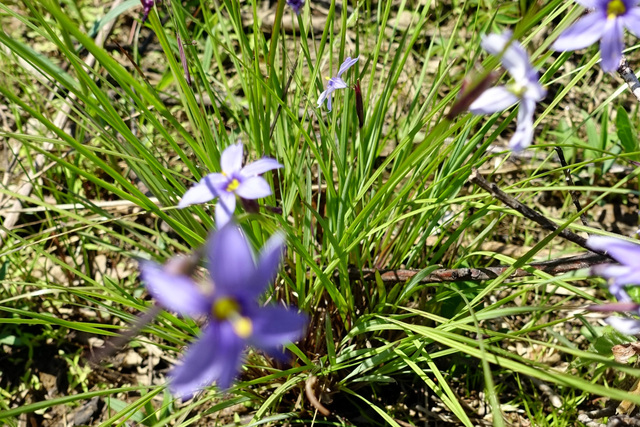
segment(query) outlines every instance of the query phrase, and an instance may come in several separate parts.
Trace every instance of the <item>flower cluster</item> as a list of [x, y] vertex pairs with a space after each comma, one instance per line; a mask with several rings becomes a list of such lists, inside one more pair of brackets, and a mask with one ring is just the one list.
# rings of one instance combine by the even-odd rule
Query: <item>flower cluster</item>
[[[282, 167], [275, 159], [264, 158], [243, 167], [243, 146], [239, 143], [225, 149], [221, 156], [221, 172], [207, 175], [184, 194], [177, 207], [181, 208], [219, 198], [215, 213], [217, 231], [212, 233], [204, 247], [187, 258], [173, 257], [164, 266], [151, 261], [141, 261], [140, 266], [142, 279], [149, 293], [165, 308], [181, 315], [207, 319], [199, 340], [188, 349], [180, 365], [170, 372], [170, 389], [174, 395], [187, 399], [198, 390], [214, 382], [223, 390], [229, 387], [241, 367], [243, 350], [249, 345], [261, 349], [273, 357], [282, 357], [283, 345], [301, 338], [308, 318], [294, 310], [276, 306], [261, 307], [257, 300], [277, 275], [285, 248], [283, 235], [277, 232], [264, 246], [256, 262], [250, 244], [233, 218], [236, 205], [236, 196], [246, 200], [253, 200], [270, 195], [272, 190], [261, 174]], [[202, 255], [206, 258], [209, 276], [202, 287], [192, 278]]]
[[[223, 150], [220, 162], [221, 172], [209, 173], [184, 194], [178, 205], [180, 209], [218, 199], [215, 211], [217, 231], [211, 234], [202, 251], [210, 274], [203, 287], [194, 280], [194, 271], [201, 258], [199, 251], [189, 259], [174, 258], [164, 265], [144, 260], [140, 265], [142, 278], [150, 294], [165, 308], [181, 315], [207, 319], [199, 340], [190, 346], [180, 364], [170, 372], [170, 389], [175, 395], [185, 398], [215, 381], [220, 388], [228, 388], [238, 373], [246, 345], [254, 346], [275, 357], [281, 356], [283, 345], [301, 338], [308, 318], [294, 310], [277, 306], [261, 307], [257, 300], [275, 278], [284, 252], [284, 237], [279, 233], [271, 237], [256, 260], [251, 245], [233, 218], [238, 197], [244, 201], [251, 201], [271, 195], [272, 189], [262, 174], [283, 167], [276, 159], [264, 158], [243, 167], [243, 145], [238, 143]], [[539, 80], [539, 74], [532, 64], [523, 46], [507, 32], [482, 36], [481, 47], [490, 54], [497, 56], [512, 79], [508, 84], [491, 88], [490, 78], [473, 90], [473, 95], [464, 99], [464, 107], [474, 114], [494, 114], [518, 104], [517, 128], [509, 143], [510, 148], [515, 151], [525, 150], [532, 142], [534, 135], [534, 114], [537, 104], [545, 98], [546, 92]], [[610, 71], [616, 69], [622, 56], [624, 28], [629, 29], [635, 36], [640, 37], [640, 0], [576, 0], [593, 11], [573, 24], [555, 41], [553, 48], [557, 50], [576, 50], [600, 40], [603, 70]], [[623, 265], [608, 264], [594, 267], [593, 272], [610, 280], [610, 290], [619, 303], [602, 306], [613, 311], [628, 311], [639, 318], [610, 317], [606, 321], [625, 333], [640, 333], [640, 305], [633, 302], [626, 290], [626, 285], [640, 285], [640, 267], [635, 264], [640, 255], [640, 245], [611, 238], [593, 237], [587, 242], [591, 248], [607, 252]], [[359, 61], [359, 57], [347, 57], [340, 66], [335, 77], [327, 78], [328, 84], [317, 100], [318, 109], [326, 102], [328, 111], [332, 110], [333, 92], [350, 87], [341, 76]], [[365, 119], [359, 80], [356, 86], [356, 109], [361, 127]], [[305, 0], [285, 0], [295, 13], [299, 15]], [[147, 17], [156, 0], [141, 0], [144, 10], [143, 22]], [[179, 37], [181, 57], [187, 74], [189, 70]]]
[[[534, 133], [533, 124], [533, 115], [536, 104], [546, 96], [546, 90], [540, 85], [538, 73], [532, 66], [525, 51], [517, 41], [511, 40], [511, 32], [506, 32], [500, 35], [493, 34], [482, 37], [482, 47], [491, 54], [501, 56], [502, 63], [513, 79], [513, 83], [484, 91], [470, 106], [469, 110], [475, 114], [492, 114], [506, 109], [515, 104], [520, 103], [517, 128], [509, 144], [510, 148], [517, 152], [527, 148], [532, 142]], [[586, 47], [600, 40], [600, 48], [603, 69], [608, 72], [616, 70], [620, 65], [624, 44], [624, 28], [640, 38], [640, 0], [575, 0], [581, 5], [593, 11], [581, 18], [563, 32], [554, 43], [552, 49], [559, 51], [571, 51]]]

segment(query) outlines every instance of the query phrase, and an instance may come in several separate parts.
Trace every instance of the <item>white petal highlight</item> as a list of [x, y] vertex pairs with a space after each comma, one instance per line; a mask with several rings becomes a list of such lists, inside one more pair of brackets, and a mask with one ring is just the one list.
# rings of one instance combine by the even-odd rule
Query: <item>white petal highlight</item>
[[506, 109], [517, 103], [519, 99], [514, 94], [510, 92], [503, 86], [499, 86], [497, 87], [491, 88], [482, 93], [470, 106], [469, 109], [473, 114], [492, 114]]
[[218, 188], [221, 183], [225, 181], [225, 178], [220, 174], [214, 173], [206, 176], [198, 183], [189, 189], [183, 196], [178, 205], [181, 209], [194, 204], [201, 204], [212, 200], [218, 196], [220, 189]]
[[234, 193], [224, 192], [220, 194], [220, 200], [216, 206], [215, 211], [216, 226], [219, 230], [221, 228], [229, 222], [235, 211], [236, 205], [236, 197]]
[[223, 152], [220, 161], [222, 170], [226, 175], [231, 175], [235, 172], [239, 171], [242, 167], [243, 155], [243, 147], [241, 143], [237, 143], [226, 148]]
[[483, 37], [481, 44], [486, 51], [496, 56], [502, 54], [501, 61], [503, 65], [509, 72], [513, 76], [516, 81], [521, 81], [527, 76], [528, 72], [532, 67], [528, 55], [522, 46], [515, 40], [511, 41], [511, 32], [506, 32], [502, 34], [491, 34]]
[[617, 330], [627, 335], [635, 335], [640, 333], [640, 320], [628, 318], [616, 317], [610, 317], [604, 320], [611, 326]]
[[520, 105], [518, 113], [516, 131], [509, 143], [509, 148], [515, 152], [519, 152], [530, 146], [533, 140], [534, 133], [533, 120], [533, 116], [535, 109], [535, 101], [525, 98]]

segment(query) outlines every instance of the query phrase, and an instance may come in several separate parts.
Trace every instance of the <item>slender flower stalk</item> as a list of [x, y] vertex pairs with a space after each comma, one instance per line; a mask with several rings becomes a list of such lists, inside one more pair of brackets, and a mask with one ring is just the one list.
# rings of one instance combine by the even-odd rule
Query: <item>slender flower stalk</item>
[[256, 263], [253, 252], [246, 238], [234, 222], [229, 222], [210, 237], [206, 245], [209, 272], [211, 281], [208, 285], [212, 289], [204, 290], [181, 268], [182, 262], [170, 262], [163, 266], [151, 261], [141, 262], [142, 279], [151, 295], [165, 308], [183, 316], [198, 317], [204, 316], [208, 321], [202, 332], [200, 339], [189, 347], [180, 364], [171, 371], [169, 387], [172, 393], [178, 397], [189, 398], [198, 390], [214, 382], [222, 389], [230, 387], [240, 368], [242, 361], [242, 354], [247, 345], [256, 347], [275, 357], [282, 357], [283, 345], [301, 338], [307, 323], [307, 317], [293, 310], [278, 306], [261, 306], [257, 300], [276, 277], [284, 251], [284, 237], [277, 233], [266, 243]]
[[524, 48], [516, 41], [511, 41], [511, 32], [506, 32], [502, 34], [491, 34], [487, 36], [483, 36], [481, 44], [486, 51], [494, 55], [501, 55], [501, 62], [513, 79], [513, 82], [505, 86], [499, 86], [486, 90], [470, 105], [469, 110], [474, 114], [492, 114], [506, 109], [515, 104], [520, 103], [517, 119], [516, 131], [509, 143], [509, 147], [514, 151], [518, 152], [523, 150], [531, 144], [534, 135], [533, 120], [536, 104], [546, 96], [546, 90], [540, 85], [538, 72], [534, 69]]
[[624, 47], [624, 28], [628, 29], [631, 33], [640, 39], [640, 11], [639, 0], [575, 0], [581, 5], [594, 11], [579, 19], [562, 33], [552, 46], [555, 51], [571, 51], [584, 48], [600, 40], [600, 49], [603, 70], [607, 72], [613, 72], [619, 67]]
[[180, 34], [176, 34], [176, 38], [177, 40], [179, 53], [181, 60], [182, 67], [185, 74], [185, 78], [188, 84], [191, 85], [192, 83], [190, 74], [187, 60], [183, 45], [183, 43], [179, 35]]
[[364, 113], [363, 99], [361, 87], [359, 78], [354, 86], [356, 105], [356, 113], [358, 117], [359, 125], [360, 129], [363, 127], [365, 118]]
[[236, 195], [244, 199], [252, 200], [269, 196], [271, 193], [271, 189], [267, 181], [260, 175], [268, 171], [283, 167], [276, 160], [269, 158], [264, 158], [242, 167], [243, 153], [242, 143], [229, 146], [224, 150], [221, 156], [221, 173], [212, 173], [205, 176], [200, 182], [189, 189], [179, 202], [178, 207], [183, 208], [195, 204], [205, 203], [218, 197], [220, 198], [215, 210], [216, 225], [220, 229], [229, 221], [236, 208]]
[[321, 94], [319, 98], [317, 103], [317, 107], [320, 108], [326, 99], [327, 101], [327, 107], [328, 111], [332, 111], [332, 94], [335, 90], [347, 88], [348, 86], [346, 82], [340, 76], [356, 63], [359, 59], [359, 57], [353, 58], [347, 57], [340, 67], [336, 77], [327, 78], [328, 82], [327, 87]]

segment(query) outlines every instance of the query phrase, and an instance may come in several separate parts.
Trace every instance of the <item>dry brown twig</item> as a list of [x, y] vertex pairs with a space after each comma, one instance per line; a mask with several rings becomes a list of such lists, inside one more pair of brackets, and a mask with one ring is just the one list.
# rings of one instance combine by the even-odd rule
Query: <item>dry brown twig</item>
[[558, 231], [560, 227], [555, 223], [543, 215], [531, 208], [523, 204], [503, 191], [495, 183], [490, 183], [474, 168], [468, 180], [477, 185], [511, 208], [517, 211], [527, 218], [535, 222], [540, 225], [545, 229], [552, 232], [557, 232], [559, 236], [576, 244], [592, 252], [607, 256], [604, 252], [590, 249], [587, 245], [587, 241], [585, 238], [565, 229]]
[[[511, 266], [495, 266], [497, 267], [477, 268], [438, 269], [420, 279], [419, 283], [433, 283], [467, 281], [482, 281], [496, 278], [508, 270]], [[611, 259], [601, 254], [590, 252], [581, 255], [534, 263], [529, 264], [534, 269], [554, 276], [568, 272], [591, 267], [591, 266], [607, 262]], [[406, 269], [388, 270], [364, 269], [360, 270], [355, 268], [349, 270], [349, 275], [352, 280], [375, 280], [376, 271], [383, 283], [390, 284], [401, 283], [411, 279], [423, 270]], [[528, 269], [516, 269], [509, 277], [514, 278], [529, 276], [535, 274]]]
[[305, 385], [305, 393], [308, 399], [312, 406], [318, 410], [323, 416], [327, 416], [331, 415], [331, 411], [326, 408], [319, 400], [316, 396], [316, 387], [318, 383], [318, 379], [316, 375], [312, 375], [306, 380]]

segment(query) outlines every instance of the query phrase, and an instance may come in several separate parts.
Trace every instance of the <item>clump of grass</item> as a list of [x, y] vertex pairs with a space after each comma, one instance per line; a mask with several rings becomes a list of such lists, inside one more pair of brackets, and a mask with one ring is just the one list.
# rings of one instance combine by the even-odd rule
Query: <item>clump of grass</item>
[[[310, 2], [297, 17], [282, 2], [265, 14], [266, 2], [159, 2], [142, 25], [138, 1], [123, 2], [110, 8], [86, 1], [65, 4], [41, 0], [1, 6], [0, 93], [8, 177], [0, 190], [5, 208], [18, 199], [22, 205], [18, 224], [4, 228], [1, 255], [3, 346], [2, 421], [14, 426], [22, 416], [50, 425], [90, 407], [95, 423], [189, 424], [246, 422], [268, 424], [403, 425], [432, 421], [436, 408], [444, 420], [469, 425], [529, 419], [534, 425], [574, 423], [579, 410], [591, 410], [596, 396], [639, 402], [639, 398], [613, 383], [611, 371], [637, 375], [639, 370], [610, 360], [611, 345], [629, 340], [599, 326], [576, 307], [606, 298], [585, 270], [556, 276], [529, 267], [532, 261], [553, 259], [584, 251], [537, 226], [467, 182], [473, 168], [527, 205], [572, 232], [633, 231], [637, 223], [599, 220], [610, 209], [637, 210], [636, 172], [628, 165], [640, 152], [627, 132], [639, 124], [618, 79], [600, 74], [594, 49], [581, 56], [552, 53], [548, 45], [582, 12], [570, 3], [554, 0], [543, 5], [508, 2]], [[281, 274], [265, 299], [293, 304], [311, 316], [308, 334], [298, 343], [287, 345], [292, 361], [279, 364], [260, 352], [250, 352], [238, 383], [224, 393], [212, 387], [184, 403], [165, 392], [165, 372], [200, 331], [201, 323], [162, 311], [128, 346], [143, 360], [132, 366], [113, 357], [88, 372], [87, 355], [153, 305], [139, 282], [135, 258], [163, 260], [199, 247], [214, 226], [212, 205], [175, 208], [187, 188], [210, 172], [218, 172], [222, 150], [241, 139], [249, 159], [272, 156], [285, 166], [269, 179], [275, 194], [260, 201], [261, 209], [237, 217], [250, 241], [259, 248], [276, 229], [286, 232], [289, 247]], [[466, 78], [494, 70], [499, 62], [479, 49], [480, 34], [511, 29], [541, 69], [550, 94], [537, 108], [535, 145], [518, 158], [503, 150], [514, 128], [515, 110], [485, 118], [464, 114], [446, 117]], [[350, 86], [360, 81], [363, 115], [359, 120], [354, 90], [335, 91], [332, 112], [315, 105], [326, 82], [347, 55], [361, 59], [344, 77]], [[431, 275], [437, 269], [481, 268], [500, 265], [509, 267], [487, 280], [435, 281]], [[562, 402], [552, 409], [540, 396], [545, 383]], [[554, 146], [562, 147], [570, 164], [563, 168], [554, 158]], [[409, 269], [412, 277], [393, 281], [383, 273]], [[584, 210], [576, 212], [569, 190], [579, 191]], [[108, 39], [99, 35], [109, 22], [116, 24]], [[519, 267], [532, 272], [527, 278], [511, 276]], [[192, 83], [188, 83], [180, 57], [182, 49]], [[566, 186], [564, 169], [569, 169], [576, 185]], [[598, 103], [585, 102], [597, 89]], [[33, 187], [29, 194], [20, 191], [25, 182]], [[588, 226], [579, 222], [581, 212], [588, 216]]]

